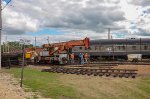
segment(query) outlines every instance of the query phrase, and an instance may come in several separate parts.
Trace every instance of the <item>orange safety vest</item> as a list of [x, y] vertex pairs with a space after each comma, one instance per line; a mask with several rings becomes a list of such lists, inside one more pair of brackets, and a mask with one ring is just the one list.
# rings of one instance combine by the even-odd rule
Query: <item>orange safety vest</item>
[[71, 54], [71, 59], [74, 59], [74, 54]]
[[88, 54], [86, 54], [85, 53], [84, 58], [88, 58]]

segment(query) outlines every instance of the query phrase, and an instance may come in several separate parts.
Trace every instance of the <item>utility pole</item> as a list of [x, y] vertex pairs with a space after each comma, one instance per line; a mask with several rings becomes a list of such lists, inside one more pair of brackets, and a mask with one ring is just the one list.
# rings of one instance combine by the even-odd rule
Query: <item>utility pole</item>
[[4, 41], [3, 44], [1, 46], [3, 45], [3, 47], [1, 47], [1, 50], [4, 54], [5, 50], [4, 47], [5, 49]]
[[22, 59], [23, 57], [22, 64], [21, 77], [21, 79], [20, 87], [22, 87], [23, 81], [23, 74], [25, 62], [25, 42], [23, 45], [23, 49], [22, 47], [23, 51], [23, 55]]
[[35, 38], [35, 51], [36, 49], [36, 36]]
[[25, 61], [25, 45], [29, 44], [29, 40], [21, 39], [20, 38], [20, 43], [22, 43], [23, 47], [22, 48], [23, 54], [22, 61], [22, 65], [21, 74], [21, 78], [20, 87], [22, 87], [24, 75], [24, 71]]
[[49, 41], [49, 35], [48, 38], [48, 44], [50, 44]]
[[4, 53], [6, 53], [6, 44], [7, 43], [3, 42], [4, 49]]
[[8, 50], [7, 41], [7, 37], [6, 35], [5, 42], [5, 51], [7, 54]]
[[3, 10], [4, 10], [4, 9], [11, 1], [11, 0], [8, 1], [6, 5], [6, 6], [3, 7], [3, 9], [2, 8], [2, 1], [0, 0], [0, 70], [1, 68], [1, 42], [2, 30], [2, 10]]
[[112, 35], [111, 36], [112, 41], [112, 45], [113, 57], [113, 62], [115, 58], [114, 53], [114, 41]]
[[108, 39], [110, 39], [110, 28], [108, 28]]
[[[142, 39], [140, 37], [140, 53], [142, 56]], [[139, 61], [142, 61], [142, 57], [141, 60]]]
[[9, 46], [8, 41], [6, 46], [7, 46], [6, 50], [7, 48], [7, 53], [9, 53]]
[[2, 4], [1, 0], [0, 1], [0, 70], [1, 68], [1, 37], [2, 33], [1, 35], [2, 31], [2, 15], [1, 17], [2, 13], [2, 7], [1, 2]]

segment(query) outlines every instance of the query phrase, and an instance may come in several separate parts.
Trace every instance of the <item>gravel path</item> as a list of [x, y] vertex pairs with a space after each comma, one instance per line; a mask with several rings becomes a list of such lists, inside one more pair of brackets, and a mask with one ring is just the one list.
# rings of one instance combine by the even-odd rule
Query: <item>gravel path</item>
[[29, 92], [25, 92], [20, 86], [20, 84], [18, 80], [16, 79], [11, 75], [0, 70], [0, 99], [45, 99], [47, 98], [43, 98], [37, 93]]

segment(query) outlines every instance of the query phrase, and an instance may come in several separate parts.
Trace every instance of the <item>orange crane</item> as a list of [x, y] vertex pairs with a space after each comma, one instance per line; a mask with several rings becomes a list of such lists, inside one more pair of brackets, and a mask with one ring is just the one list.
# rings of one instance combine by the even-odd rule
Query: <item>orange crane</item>
[[49, 50], [49, 54], [52, 55], [57, 52], [59, 53], [63, 53], [64, 51], [68, 51], [67, 52], [75, 46], [86, 46], [84, 47], [88, 49], [90, 44], [90, 42], [89, 38], [85, 38], [84, 40], [74, 40], [66, 42], [55, 43], [51, 44], [45, 44], [44, 43], [43, 48], [45, 48]]
[[40, 56], [39, 61], [46, 61], [44, 62], [50, 61], [48, 62], [53, 63], [66, 64], [68, 59], [68, 55], [70, 54], [71, 50], [74, 46], [86, 46], [84, 47], [88, 49], [90, 45], [90, 39], [86, 37], [85, 39], [81, 40], [74, 40], [66, 42], [55, 43], [51, 44], [43, 44], [43, 50], [44, 48], [43, 52], [40, 53]]

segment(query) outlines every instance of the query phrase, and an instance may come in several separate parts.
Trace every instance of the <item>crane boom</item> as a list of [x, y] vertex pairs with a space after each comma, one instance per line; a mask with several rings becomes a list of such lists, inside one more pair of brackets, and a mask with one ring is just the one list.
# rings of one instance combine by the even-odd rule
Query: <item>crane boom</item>
[[63, 51], [67, 51], [75, 46], [86, 46], [84, 47], [88, 49], [90, 45], [90, 39], [88, 38], [86, 38], [82, 40], [74, 40], [66, 42], [55, 43], [51, 44], [45, 44], [44, 43], [43, 48], [47, 48], [49, 51], [50, 55], [54, 54], [56, 52], [61, 53]]
[[65, 46], [65, 48], [71, 48], [75, 46], [86, 46], [84, 47], [89, 48], [90, 43], [89, 45], [90, 41], [90, 39], [86, 37], [84, 40], [74, 40], [66, 42], [55, 43], [51, 44], [44, 44], [43, 47], [44, 48], [56, 47]]

